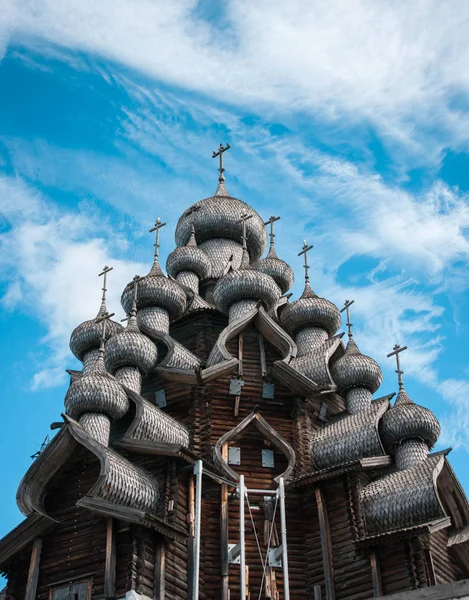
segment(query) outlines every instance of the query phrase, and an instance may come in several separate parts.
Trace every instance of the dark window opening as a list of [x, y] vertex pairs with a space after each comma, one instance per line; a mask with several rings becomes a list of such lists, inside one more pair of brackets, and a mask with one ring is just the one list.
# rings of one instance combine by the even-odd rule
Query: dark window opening
[[50, 594], [50, 600], [91, 600], [91, 580], [84, 580], [52, 588]]

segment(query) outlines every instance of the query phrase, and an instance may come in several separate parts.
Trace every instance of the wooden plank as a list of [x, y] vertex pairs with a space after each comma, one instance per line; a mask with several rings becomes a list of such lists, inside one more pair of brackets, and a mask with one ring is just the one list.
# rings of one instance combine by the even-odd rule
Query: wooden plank
[[315, 495], [318, 513], [322, 554], [326, 593], [326, 600], [335, 600], [333, 576], [332, 557], [332, 551], [329, 526], [323, 492], [319, 487], [315, 487]]
[[39, 568], [42, 546], [42, 538], [36, 538], [33, 543], [30, 562], [25, 596], [25, 600], [35, 600], [37, 591], [37, 587], [39, 575]]
[[267, 375], [266, 358], [265, 351], [264, 338], [263, 336], [260, 332], [258, 336], [260, 353], [261, 376], [263, 378]]
[[375, 597], [377, 598], [382, 596], [382, 591], [381, 580], [379, 570], [379, 566], [377, 556], [375, 551], [371, 551], [370, 556], [370, 562], [372, 574], [373, 592]]
[[106, 598], [113, 598], [115, 594], [116, 564], [116, 550], [114, 526], [114, 520], [111, 516], [107, 521], [106, 540], [106, 549], [105, 570], [104, 593]]
[[155, 568], [154, 589], [153, 596], [154, 600], [165, 600], [166, 583], [165, 579], [166, 565], [166, 548], [163, 536], [156, 539]]

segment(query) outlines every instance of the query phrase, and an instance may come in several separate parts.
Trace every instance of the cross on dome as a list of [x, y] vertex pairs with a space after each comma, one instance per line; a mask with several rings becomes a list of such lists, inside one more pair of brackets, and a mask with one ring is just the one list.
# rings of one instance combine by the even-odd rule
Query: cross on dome
[[102, 292], [103, 290], [102, 298], [101, 307], [99, 312], [98, 315], [102, 315], [107, 313], [106, 304], [106, 295], [107, 289], [106, 285], [107, 281], [107, 273], [114, 269], [112, 268], [114, 267], [105, 266], [104, 267], [101, 273], [99, 273], [99, 277], [103, 276], [103, 285]]
[[156, 231], [156, 238], [154, 246], [155, 246], [155, 250], [154, 257], [156, 261], [158, 259], [159, 251], [160, 244], [159, 243], [159, 230], [167, 224], [162, 222], [161, 221], [159, 217], [158, 217], [155, 222], [155, 226], [149, 230], [149, 234]]
[[266, 226], [270, 224], [270, 231], [269, 235], [270, 239], [270, 246], [273, 247], [274, 245], [274, 240], [275, 236], [274, 229], [274, 222], [280, 220], [281, 217], [279, 217], [271, 216], [268, 221], [264, 222], [264, 226], [265, 224]]
[[133, 302], [131, 310], [129, 316], [125, 317], [126, 318], [121, 319], [121, 322], [129, 321], [128, 320], [133, 317], [136, 317], [137, 311], [138, 284], [138, 282], [142, 280], [144, 278], [138, 275], [135, 275], [132, 281], [131, 285], [133, 285], [134, 289], [133, 298]]
[[350, 300], [346, 300], [344, 306], [340, 311], [341, 312], [346, 311], [347, 321], [346, 326], [347, 324], [348, 332], [348, 337], [352, 339], [353, 335], [352, 329], [353, 325], [350, 320], [350, 313], [349, 309], [350, 307], [354, 302], [354, 300], [348, 301]]
[[407, 349], [407, 345], [402, 347], [397, 344], [393, 348], [393, 352], [387, 354], [387, 357], [396, 356], [396, 360], [397, 368], [395, 371], [398, 375], [398, 379], [399, 389], [402, 390], [404, 386], [402, 375], [404, 374], [400, 367], [400, 358], [399, 354], [403, 351]]
[[312, 249], [315, 246], [311, 245], [308, 245], [306, 241], [307, 240], [304, 240], [302, 249], [298, 254], [298, 256], [304, 255], [304, 259], [305, 261], [304, 265], [305, 273], [305, 282], [309, 284], [309, 274], [308, 272], [310, 267], [309, 267], [307, 255], [308, 251]]
[[223, 153], [229, 149], [230, 149], [230, 144], [227, 144], [225, 147], [220, 143], [218, 151], [213, 151], [212, 154], [212, 158], [219, 156], [219, 177], [218, 179], [220, 183], [222, 183], [226, 180], [223, 174], [225, 170], [223, 166]]
[[241, 217], [238, 222], [242, 222], [242, 239], [243, 249], [247, 249], [247, 242], [246, 225], [246, 221], [252, 218], [253, 216], [252, 214], [248, 215], [247, 213], [244, 213]]
[[103, 323], [103, 327], [100, 346], [100, 347], [99, 351], [102, 356], [104, 353], [104, 347], [106, 336], [106, 324], [108, 320], [115, 316], [115, 313], [111, 313], [105, 312], [104, 314], [96, 319], [96, 323], [100, 323], [101, 322]]

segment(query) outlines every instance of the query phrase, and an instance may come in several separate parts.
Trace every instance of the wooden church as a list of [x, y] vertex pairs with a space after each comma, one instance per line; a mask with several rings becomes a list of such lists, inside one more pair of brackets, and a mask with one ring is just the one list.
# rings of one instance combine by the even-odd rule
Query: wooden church
[[[8, 582], [2, 597], [11, 600], [89, 600], [93, 599], [178, 600], [358, 600], [398, 594], [396, 598], [454, 598], [469, 590], [469, 503], [447, 459], [448, 451], [431, 452], [441, 427], [431, 411], [413, 402], [404, 389], [399, 345], [390, 354], [397, 358], [398, 394], [378, 392], [383, 377], [376, 361], [360, 352], [352, 332], [349, 300], [341, 310], [312, 290], [308, 274], [308, 244], [301, 251], [306, 272], [304, 292], [292, 300], [293, 269], [275, 254], [273, 216], [266, 223], [252, 207], [229, 195], [224, 183], [223, 153], [228, 147], [219, 146], [219, 184], [215, 195], [197, 202], [181, 215], [175, 231], [176, 248], [168, 255], [165, 275], [159, 263], [160, 231], [165, 224], [157, 220], [154, 262], [148, 274], [127, 284], [120, 301], [128, 317], [125, 327], [113, 320], [106, 307], [107, 266], [103, 271], [103, 301], [97, 317], [78, 325], [71, 335], [70, 349], [83, 364], [82, 371], [71, 371], [62, 422], [52, 424], [57, 433], [28, 469], [18, 489], [17, 502], [26, 519], [0, 541], [0, 567]], [[347, 317], [348, 341], [340, 331], [342, 314]]]

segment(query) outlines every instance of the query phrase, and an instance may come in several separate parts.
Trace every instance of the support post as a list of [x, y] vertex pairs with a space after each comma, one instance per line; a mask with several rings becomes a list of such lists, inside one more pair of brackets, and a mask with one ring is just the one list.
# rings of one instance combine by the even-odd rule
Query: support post
[[239, 517], [240, 521], [239, 525], [240, 533], [240, 600], [245, 600], [246, 596], [246, 577], [245, 544], [245, 494], [244, 475], [240, 475], [239, 480]]
[[325, 584], [326, 600], [335, 600], [332, 565], [332, 552], [329, 527], [326, 508], [324, 502], [323, 492], [318, 486], [315, 490], [315, 495], [318, 513], [320, 533]]
[[290, 600], [289, 581], [288, 555], [287, 542], [286, 514], [285, 503], [285, 494], [284, 479], [282, 476], [279, 481], [280, 509], [281, 529], [282, 551], [282, 564], [284, 584], [284, 600]]
[[33, 543], [31, 554], [30, 565], [28, 575], [25, 597], [25, 600], [35, 600], [37, 591], [37, 587], [39, 575], [39, 566], [42, 547], [42, 538], [36, 538]]
[[193, 574], [192, 597], [193, 600], [199, 600], [199, 582], [200, 560], [200, 548], [201, 526], [201, 512], [202, 490], [202, 486], [203, 464], [201, 460], [197, 460], [194, 465], [194, 473], [196, 481], [195, 515], [194, 540], [194, 561]]
[[[229, 600], [229, 572], [228, 549], [228, 541], [229, 535], [228, 520], [229, 516], [228, 511], [228, 487], [226, 483], [222, 483], [221, 488], [220, 526], [221, 562], [221, 580], [222, 578], [221, 600]], [[225, 460], [227, 460], [228, 452], [228, 444], [224, 444], [222, 448], [222, 455]]]
[[108, 518], [107, 523], [106, 546], [105, 572], [104, 591], [106, 598], [113, 598], [115, 595], [116, 562], [116, 550], [114, 526], [114, 522], [113, 518]]

